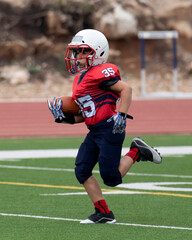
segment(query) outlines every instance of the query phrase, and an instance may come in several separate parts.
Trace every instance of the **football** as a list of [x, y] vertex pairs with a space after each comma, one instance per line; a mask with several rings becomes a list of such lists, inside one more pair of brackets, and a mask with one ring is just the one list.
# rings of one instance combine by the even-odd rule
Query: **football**
[[[69, 114], [78, 115], [80, 113], [80, 109], [78, 105], [76, 103], [72, 97], [68, 96], [61, 96], [63, 97], [59, 97], [62, 101], [62, 110], [64, 114]], [[58, 99], [57, 97], [56, 101], [57, 103], [57, 99]]]

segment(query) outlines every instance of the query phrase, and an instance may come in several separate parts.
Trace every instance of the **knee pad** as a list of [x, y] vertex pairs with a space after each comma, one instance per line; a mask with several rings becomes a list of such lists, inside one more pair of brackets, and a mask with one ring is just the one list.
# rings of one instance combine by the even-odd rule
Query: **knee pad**
[[76, 177], [80, 184], [82, 184], [93, 174], [91, 173], [93, 172], [89, 171], [81, 165], [77, 165], [75, 169], [75, 173]]
[[106, 171], [101, 171], [100, 173], [102, 178], [105, 185], [114, 187], [115, 186], [116, 186], [122, 183], [122, 178], [120, 172], [117, 170], [111, 171], [113, 170], [104, 170]]

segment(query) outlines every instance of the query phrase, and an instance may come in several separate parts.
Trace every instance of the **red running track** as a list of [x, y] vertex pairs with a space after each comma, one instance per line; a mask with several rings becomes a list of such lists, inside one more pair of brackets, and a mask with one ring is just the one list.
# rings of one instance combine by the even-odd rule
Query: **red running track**
[[[56, 124], [47, 106], [47, 102], [15, 102], [17, 103], [9, 102], [5, 103], [1, 101], [0, 106], [0, 138], [21, 137], [44, 137], [80, 136], [85, 135], [88, 131], [84, 123], [74, 125], [60, 124]], [[133, 100], [128, 114], [134, 115], [134, 120], [127, 120], [127, 126], [126, 133], [130, 135], [155, 134], [192, 134], [192, 99], [165, 99], [161, 100]]]

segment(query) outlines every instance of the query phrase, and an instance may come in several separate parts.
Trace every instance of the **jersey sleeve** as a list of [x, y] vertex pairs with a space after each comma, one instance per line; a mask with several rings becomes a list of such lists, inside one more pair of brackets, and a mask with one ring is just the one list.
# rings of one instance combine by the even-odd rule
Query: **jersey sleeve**
[[102, 78], [100, 79], [102, 79], [99, 84], [99, 88], [103, 90], [110, 90], [110, 87], [116, 83], [120, 80], [121, 80], [120, 74], [118, 69], [116, 65], [110, 64], [103, 64], [101, 71]]
[[110, 87], [120, 80], [120, 79], [117, 75], [116, 77], [109, 79], [111, 80], [106, 80], [102, 81], [99, 85], [99, 88], [103, 90], [110, 90]]

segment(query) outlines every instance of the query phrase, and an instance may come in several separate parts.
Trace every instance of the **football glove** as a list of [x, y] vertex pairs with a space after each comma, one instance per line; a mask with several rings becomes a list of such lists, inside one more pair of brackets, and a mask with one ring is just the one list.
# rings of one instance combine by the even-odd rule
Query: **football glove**
[[73, 115], [67, 114], [65, 115], [62, 111], [62, 100], [59, 98], [56, 104], [56, 98], [54, 97], [52, 105], [48, 99], [47, 101], [49, 109], [53, 115], [55, 119], [55, 122], [58, 123], [66, 123], [73, 124], [75, 123], [75, 119]]
[[114, 115], [110, 118], [109, 117], [108, 122], [111, 122], [113, 119], [114, 123], [113, 130], [112, 129], [113, 134], [120, 133], [120, 134], [124, 132], [126, 127], [126, 118], [134, 119], [133, 118], [133, 117], [129, 115], [124, 113], [118, 112], [118, 113]]
[[62, 106], [62, 100], [59, 98], [56, 104], [56, 99], [54, 96], [53, 101], [52, 105], [48, 99], [47, 101], [49, 109], [53, 115], [55, 119], [59, 118], [60, 117], [64, 117], [64, 113], [63, 113], [61, 108]]

